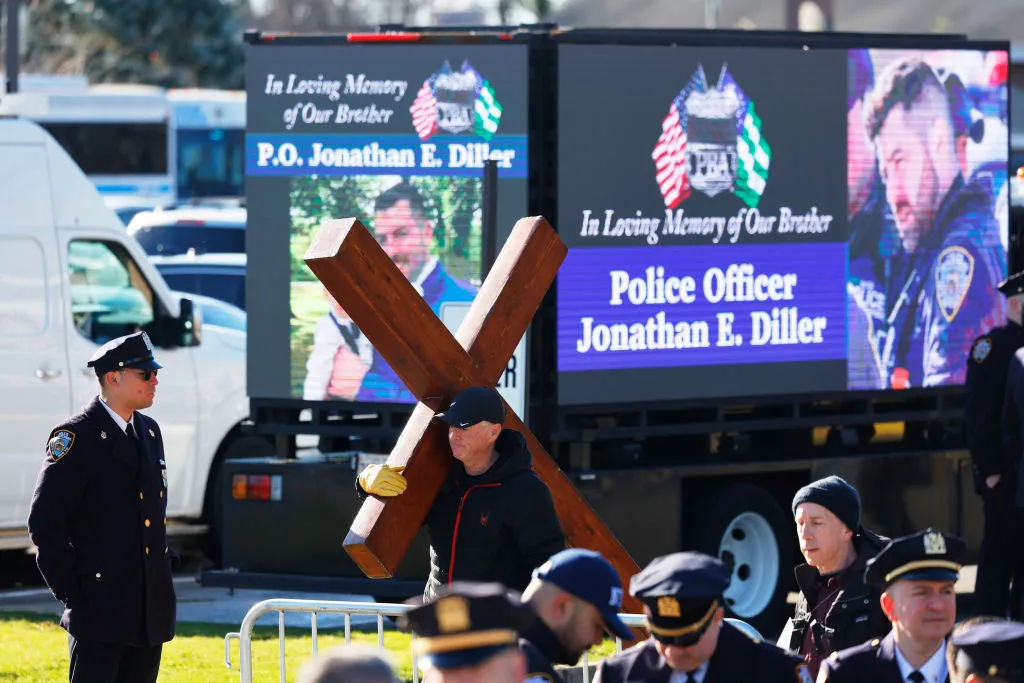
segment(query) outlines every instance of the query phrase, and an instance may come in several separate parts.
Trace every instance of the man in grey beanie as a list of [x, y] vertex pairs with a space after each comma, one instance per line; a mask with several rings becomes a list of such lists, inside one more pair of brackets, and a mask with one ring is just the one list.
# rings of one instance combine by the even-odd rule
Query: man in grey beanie
[[861, 503], [857, 490], [839, 476], [830, 476], [811, 483], [799, 490], [794, 497], [792, 505], [800, 549], [807, 563], [796, 566], [795, 573], [800, 593], [794, 615], [780, 639], [779, 646], [802, 656], [815, 676], [821, 661], [832, 653], [887, 634], [891, 627], [880, 606], [881, 589], [866, 586], [863, 577], [867, 561], [879, 552], [887, 540], [863, 528], [860, 523]]

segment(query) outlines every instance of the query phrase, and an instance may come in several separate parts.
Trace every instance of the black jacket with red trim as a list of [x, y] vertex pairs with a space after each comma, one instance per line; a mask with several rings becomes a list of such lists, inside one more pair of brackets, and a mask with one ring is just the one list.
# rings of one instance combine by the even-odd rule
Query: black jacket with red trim
[[513, 589], [523, 591], [530, 580], [533, 569], [567, 546], [549, 489], [531, 469], [532, 458], [521, 433], [505, 428], [494, 445], [500, 457], [488, 471], [478, 476], [469, 476], [460, 462], [455, 462], [426, 519], [429, 534], [431, 567], [425, 593], [425, 598], [432, 599], [439, 588], [452, 580], [500, 582]]

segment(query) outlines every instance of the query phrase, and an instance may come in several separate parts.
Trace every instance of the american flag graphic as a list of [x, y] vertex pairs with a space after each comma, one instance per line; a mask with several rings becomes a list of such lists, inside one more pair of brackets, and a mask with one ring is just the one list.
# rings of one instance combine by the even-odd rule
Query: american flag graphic
[[433, 92], [431, 80], [427, 78], [424, 82], [410, 108], [414, 127], [421, 140], [426, 140], [439, 130], [437, 122], [436, 102]]
[[652, 153], [652, 157], [656, 166], [656, 178], [667, 209], [673, 209], [690, 196], [691, 192], [689, 180], [686, 174], [686, 164], [685, 153], [687, 138], [681, 123], [677, 103], [673, 102], [668, 114], [662, 122], [662, 132]]

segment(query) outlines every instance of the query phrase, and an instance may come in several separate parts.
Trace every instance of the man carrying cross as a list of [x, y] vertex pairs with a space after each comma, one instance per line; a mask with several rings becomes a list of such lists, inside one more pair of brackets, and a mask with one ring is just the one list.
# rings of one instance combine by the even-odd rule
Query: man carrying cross
[[[506, 415], [505, 405], [497, 391], [489, 387], [475, 386], [458, 393], [446, 411], [436, 415], [448, 424], [448, 441], [455, 461], [426, 518], [430, 541], [431, 569], [424, 595], [429, 601], [451, 580], [497, 582], [519, 591], [524, 590], [530, 581], [533, 569], [567, 546], [548, 488], [531, 469], [532, 457], [521, 432], [502, 428]], [[360, 493], [389, 498], [401, 494], [408, 488], [402, 467], [371, 465], [358, 478]]]

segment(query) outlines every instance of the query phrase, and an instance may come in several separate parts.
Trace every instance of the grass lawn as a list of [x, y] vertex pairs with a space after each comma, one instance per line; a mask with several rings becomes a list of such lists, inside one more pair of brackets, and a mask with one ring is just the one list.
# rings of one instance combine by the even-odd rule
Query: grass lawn
[[[66, 633], [51, 615], [12, 612], [0, 616], [0, 681], [17, 681], [21, 683], [48, 683], [67, 679], [68, 657]], [[178, 683], [233, 682], [239, 680], [237, 640], [232, 642], [233, 671], [224, 667], [223, 636], [232, 628], [218, 624], [178, 624], [176, 638], [164, 646], [159, 683]], [[261, 682], [279, 681], [279, 648], [277, 626], [257, 627], [253, 640], [253, 680]], [[311, 656], [312, 646], [308, 629], [288, 628], [286, 642], [287, 681], [294, 681], [300, 666]], [[412, 681], [410, 638], [408, 634], [393, 630], [385, 632], [385, 644], [403, 680]], [[320, 653], [344, 642], [344, 632], [320, 629], [318, 643]], [[376, 627], [370, 631], [352, 629], [353, 642], [377, 645]], [[614, 641], [607, 640], [590, 655], [602, 658], [614, 651]]]

